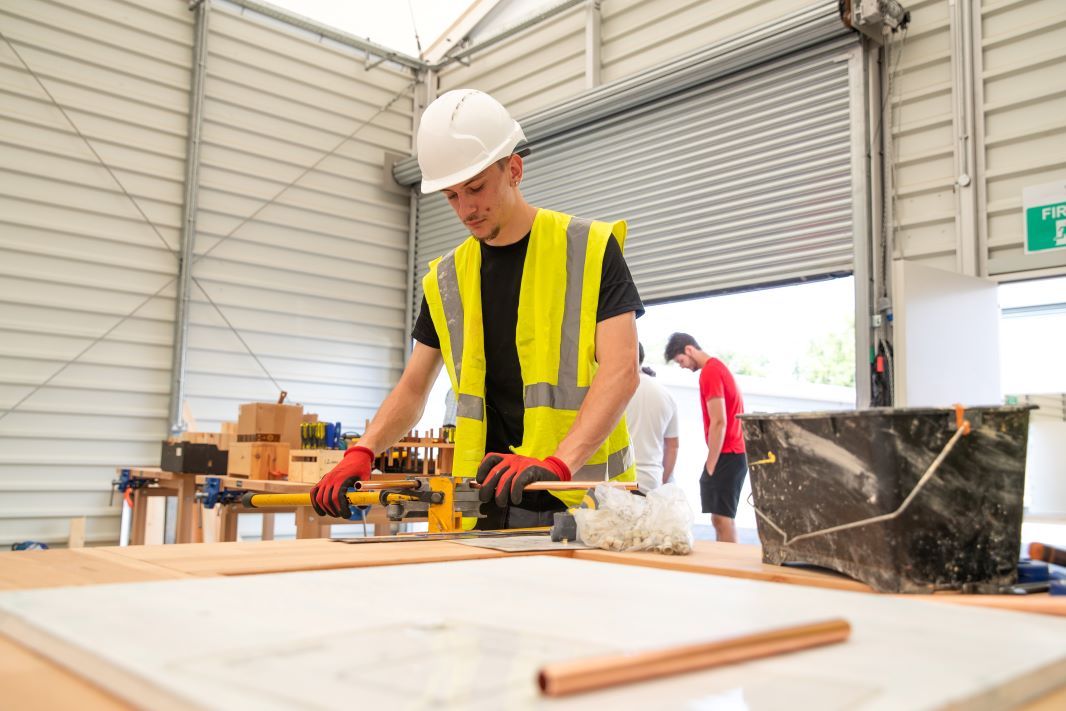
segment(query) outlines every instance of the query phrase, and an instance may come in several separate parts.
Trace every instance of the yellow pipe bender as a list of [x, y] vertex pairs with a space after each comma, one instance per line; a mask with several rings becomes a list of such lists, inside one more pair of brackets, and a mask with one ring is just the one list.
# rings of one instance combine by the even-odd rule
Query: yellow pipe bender
[[[360, 483], [370, 489], [347, 492], [348, 502], [354, 506], [384, 506], [389, 520], [400, 522], [406, 518], [420, 520], [424, 517], [428, 522], [428, 530], [432, 533], [454, 532], [463, 530], [463, 518], [476, 519], [480, 514], [476, 484], [471, 479], [456, 479], [449, 476], [432, 476], [428, 477], [413, 477], [403, 480]], [[270, 494], [247, 492], [240, 501], [247, 508], [275, 508], [311, 505], [310, 493]]]

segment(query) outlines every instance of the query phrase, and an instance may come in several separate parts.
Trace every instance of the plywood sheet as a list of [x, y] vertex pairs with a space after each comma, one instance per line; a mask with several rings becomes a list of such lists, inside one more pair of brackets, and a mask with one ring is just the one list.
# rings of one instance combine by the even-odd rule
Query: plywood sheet
[[132, 558], [116, 557], [98, 549], [84, 548], [82, 549], [26, 551], [4, 554], [0, 560], [0, 590], [9, 590], [157, 580], [164, 580], [187, 577], [186, 573]]
[[109, 548], [108, 552], [119, 557], [137, 560], [185, 574], [199, 576], [239, 575], [422, 563], [502, 557], [508, 554], [464, 546], [448, 541], [433, 541], [351, 544], [323, 539], [308, 539], [292, 541], [267, 541], [255, 543], [230, 543], [175, 545], [148, 547]]
[[[358, 691], [359, 704], [392, 708], [708, 708], [732, 702], [749, 709], [938, 708], [952, 702], [971, 709], [993, 700], [1001, 706], [1035, 696], [1066, 681], [1066, 620], [820, 589], [544, 556], [525, 556], [449, 563], [17, 592], [0, 594], [0, 633], [21, 635], [74, 669], [91, 669], [96, 678], [120, 694], [136, 688], [139, 702], [157, 708], [183, 704], [207, 708], [335, 708]], [[605, 652], [632, 651], [717, 638], [836, 616], [850, 620], [855, 632], [848, 643], [552, 702], [537, 697], [532, 674], [543, 662]], [[581, 615], [566, 616], [557, 601], [581, 601]], [[219, 600], [242, 600], [242, 614], [236, 615]]]
[[111, 711], [130, 708], [130, 706], [78, 676], [61, 672], [47, 659], [0, 635], [0, 686], [4, 691], [4, 701], [2, 705], [7, 708], [62, 709], [77, 709], [81, 711]]

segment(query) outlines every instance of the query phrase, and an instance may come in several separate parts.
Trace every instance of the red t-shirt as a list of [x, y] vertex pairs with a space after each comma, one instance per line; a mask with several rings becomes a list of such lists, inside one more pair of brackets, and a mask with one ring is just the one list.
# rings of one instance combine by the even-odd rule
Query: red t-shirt
[[707, 400], [713, 398], [724, 398], [726, 418], [726, 427], [721, 451], [727, 453], [744, 453], [745, 448], [739, 420], [735, 416], [744, 413], [743, 399], [732, 374], [723, 362], [711, 356], [702, 368], [699, 381], [700, 398], [704, 427], [704, 441], [706, 442], [709, 432], [710, 420], [706, 404]]

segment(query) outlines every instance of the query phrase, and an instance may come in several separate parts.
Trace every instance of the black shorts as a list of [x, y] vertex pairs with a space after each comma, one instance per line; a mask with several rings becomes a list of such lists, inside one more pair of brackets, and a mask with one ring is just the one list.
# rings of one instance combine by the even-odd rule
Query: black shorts
[[713, 476], [709, 475], [704, 467], [700, 480], [702, 512], [735, 518], [741, 492], [747, 472], [747, 461], [745, 453], [720, 453]]

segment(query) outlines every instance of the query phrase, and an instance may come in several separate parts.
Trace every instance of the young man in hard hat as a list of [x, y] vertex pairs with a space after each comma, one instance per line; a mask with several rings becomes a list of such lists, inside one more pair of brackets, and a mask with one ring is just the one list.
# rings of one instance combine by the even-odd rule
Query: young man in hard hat
[[695, 339], [687, 333], [676, 332], [670, 335], [663, 355], [667, 362], [674, 362], [686, 369], [700, 372], [699, 381], [700, 400], [708, 452], [700, 481], [702, 511], [710, 514], [718, 542], [737, 542], [735, 519], [741, 491], [748, 469], [744, 442], [739, 420], [735, 417], [744, 412], [743, 398], [732, 374], [724, 363], [701, 350]]
[[626, 234], [626, 223], [590, 221], [530, 205], [521, 192], [525, 164], [515, 148], [525, 137], [520, 126], [494, 98], [475, 89], [446, 92], [427, 107], [420, 122], [416, 143], [424, 193], [441, 192], [471, 235], [454, 250], [432, 262], [423, 280], [424, 300], [412, 335], [416, 342], [406, 369], [358, 444], [311, 492], [318, 513], [347, 517], [346, 491], [355, 481], [369, 478], [374, 455], [392, 444], [416, 423], [443, 361], [458, 399], [453, 476], [474, 477], [481, 483], [482, 518], [479, 529], [551, 525], [553, 513], [580, 502], [582, 492], [524, 492], [525, 486], [536, 481], [635, 480], [635, 469], [623, 412], [638, 383], [636, 319], [644, 310], [621, 251]]

